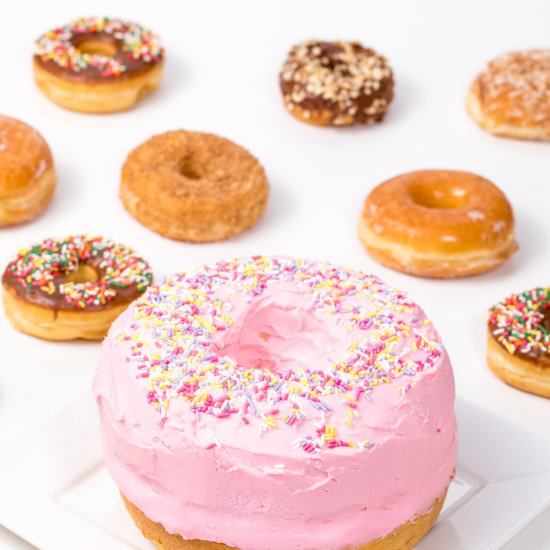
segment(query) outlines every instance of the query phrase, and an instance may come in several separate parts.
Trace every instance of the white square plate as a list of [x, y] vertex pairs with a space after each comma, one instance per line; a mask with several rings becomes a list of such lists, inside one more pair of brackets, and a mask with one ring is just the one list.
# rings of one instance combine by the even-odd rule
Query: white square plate
[[[95, 404], [90, 394], [86, 395], [34, 433], [29, 434], [0, 452], [0, 523], [43, 550], [95, 550], [102, 548], [113, 550], [151, 550], [151, 545], [142, 537], [125, 512], [117, 490], [104, 468]], [[492, 550], [500, 548], [550, 504], [550, 443], [508, 423], [471, 403], [458, 399], [456, 406], [459, 429], [459, 453], [456, 479], [451, 486], [442, 515], [434, 528], [419, 546], [417, 550]]]

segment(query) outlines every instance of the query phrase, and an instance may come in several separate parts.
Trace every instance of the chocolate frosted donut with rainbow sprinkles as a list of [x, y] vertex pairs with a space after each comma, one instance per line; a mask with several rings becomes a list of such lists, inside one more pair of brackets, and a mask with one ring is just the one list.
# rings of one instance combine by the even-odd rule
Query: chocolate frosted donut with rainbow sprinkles
[[40, 243], [19, 251], [17, 255], [7, 266], [2, 276], [4, 310], [14, 327], [27, 334], [51, 340], [91, 339], [98, 340], [103, 338], [112, 322], [133, 300], [142, 294], [152, 281], [152, 272], [148, 263], [128, 247], [104, 238], [81, 235], [58, 239], [47, 239]]
[[363, 47], [359, 42], [349, 42], [339, 41], [331, 42], [311, 40], [296, 44], [290, 51], [280, 73], [280, 85], [285, 106], [292, 115], [306, 123], [322, 126], [349, 126], [359, 124], [371, 124], [382, 121], [393, 98], [393, 72], [386, 59], [372, 49]]
[[493, 372], [507, 383], [522, 390], [550, 398], [550, 287], [540, 287], [517, 294], [512, 294], [491, 308], [488, 320], [488, 363]]
[[243, 550], [409, 550], [425, 535], [437, 518], [455, 469], [456, 439], [453, 375], [449, 358], [434, 327], [418, 305], [374, 276], [326, 263], [281, 257], [256, 256], [219, 262], [176, 275], [149, 289], [116, 320], [104, 342], [93, 387], [100, 415], [107, 466], [136, 525], [160, 548], [174, 550], [236, 549]]
[[54, 102], [68, 109], [91, 113], [108, 113], [128, 109], [157, 87], [161, 79], [164, 62], [164, 49], [159, 39], [155, 34], [135, 23], [104, 17], [88, 17], [78, 19], [46, 32], [37, 39], [34, 57], [34, 75], [39, 88]]

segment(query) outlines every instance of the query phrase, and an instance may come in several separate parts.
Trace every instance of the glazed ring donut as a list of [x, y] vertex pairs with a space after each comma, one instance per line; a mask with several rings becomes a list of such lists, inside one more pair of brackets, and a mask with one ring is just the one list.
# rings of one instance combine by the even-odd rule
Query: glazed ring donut
[[486, 68], [475, 80], [471, 86], [468, 97], [467, 106], [469, 113], [479, 125], [495, 135], [532, 140], [550, 140], [550, 49], [511, 52], [489, 62]]
[[65, 239], [47, 239], [41, 243], [20, 251], [15, 259], [8, 264], [2, 277], [4, 306], [6, 314], [16, 329], [28, 334], [50, 340], [90, 339], [99, 340], [105, 336], [113, 320], [136, 298], [142, 294], [152, 281], [152, 273], [149, 265], [129, 248], [101, 237], [72, 236]]
[[325, 42], [312, 40], [295, 45], [290, 51], [280, 73], [280, 85], [285, 106], [293, 116], [306, 123], [323, 126], [348, 126], [358, 124], [370, 124], [382, 121], [393, 98], [393, 73], [386, 59], [370, 48], [365, 48], [358, 42]]
[[130, 153], [122, 169], [120, 189], [120, 197], [125, 207], [138, 221], [164, 237], [191, 242], [210, 242], [229, 238], [251, 227], [263, 215], [269, 195], [269, 186], [262, 165], [244, 148], [226, 139], [214, 135], [180, 130], [154, 136], [139, 146]]
[[57, 181], [51, 152], [48, 145], [42, 136], [34, 129], [21, 121], [8, 117], [0, 115], [0, 226], [4, 226], [28, 221], [35, 218], [44, 210], [51, 200]]
[[417, 276], [443, 278], [462, 277], [481, 273], [497, 267], [517, 249], [514, 233], [514, 220], [511, 206], [503, 193], [493, 183], [477, 175], [461, 171], [425, 170], [408, 173], [395, 177], [381, 184], [372, 191], [367, 198], [360, 218], [358, 230], [360, 239], [368, 252], [379, 262], [391, 268]]
[[522, 390], [550, 398], [550, 287], [537, 288], [518, 294], [513, 294], [491, 308], [488, 321], [488, 364], [494, 373], [507, 383]]
[[104, 17], [89, 17], [79, 19], [49, 31], [40, 36], [36, 42], [34, 61], [34, 72], [36, 81], [41, 90], [54, 102], [67, 109], [90, 113], [108, 113], [128, 109], [158, 86], [163, 71], [164, 50], [157, 36], [137, 24]]

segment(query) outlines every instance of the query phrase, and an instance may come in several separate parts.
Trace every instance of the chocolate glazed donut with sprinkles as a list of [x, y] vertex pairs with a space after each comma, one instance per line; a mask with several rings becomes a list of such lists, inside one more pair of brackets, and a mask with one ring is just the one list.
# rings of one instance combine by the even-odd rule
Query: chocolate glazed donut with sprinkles
[[509, 384], [523, 390], [550, 398], [550, 287], [540, 287], [517, 294], [512, 294], [491, 308], [488, 321], [488, 364], [495, 374]]
[[58, 239], [48, 238], [41, 243], [19, 251], [18, 255], [7, 265], [2, 278], [4, 308], [9, 319], [18, 330], [36, 336], [51, 340], [88, 339], [102, 339], [113, 321], [131, 302], [145, 291], [152, 281], [152, 272], [147, 262], [127, 247], [104, 238], [81, 235]]
[[51, 100], [68, 109], [93, 113], [105, 113], [128, 109], [158, 86], [162, 73], [164, 58], [164, 50], [158, 37], [150, 31], [137, 24], [107, 17], [81, 18], [46, 32], [37, 39], [34, 58], [34, 71], [37, 84]]

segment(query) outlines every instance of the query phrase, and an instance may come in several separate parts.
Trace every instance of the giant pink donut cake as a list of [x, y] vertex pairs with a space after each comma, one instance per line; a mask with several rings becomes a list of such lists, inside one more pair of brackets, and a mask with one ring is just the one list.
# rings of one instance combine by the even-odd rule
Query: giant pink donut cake
[[219, 263], [177, 275], [150, 289], [116, 320], [104, 344], [94, 385], [101, 420], [107, 468], [124, 496], [149, 519], [180, 538], [219, 542], [244, 550], [354, 549], [385, 536], [430, 510], [449, 485], [455, 466], [454, 382], [450, 362], [435, 329], [418, 306], [374, 276], [326, 264], [283, 258], [253, 257]]

